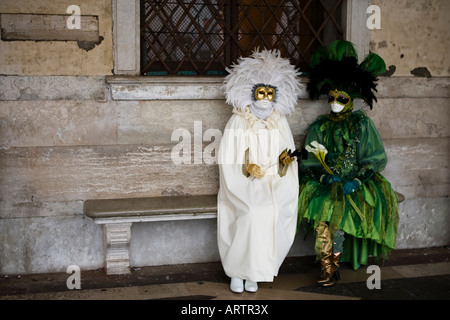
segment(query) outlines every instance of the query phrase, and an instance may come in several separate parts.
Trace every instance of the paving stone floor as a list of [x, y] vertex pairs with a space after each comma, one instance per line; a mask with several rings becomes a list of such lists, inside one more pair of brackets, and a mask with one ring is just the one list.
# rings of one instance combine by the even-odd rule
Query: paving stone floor
[[[4, 302], [32, 300], [37, 301], [51, 301], [100, 300], [104, 301], [121, 300], [145, 301], [154, 307], [181, 314], [183, 310], [187, 312], [200, 312], [193, 307], [207, 303], [232, 300], [234, 304], [242, 305], [242, 300], [251, 300], [256, 303], [263, 301], [271, 307], [272, 313], [280, 309], [286, 310], [297, 308], [299, 302], [303, 301], [316, 302], [324, 300], [357, 300], [361, 301], [378, 300], [413, 301], [450, 300], [450, 246], [419, 249], [397, 250], [392, 252], [391, 257], [380, 266], [380, 288], [368, 288], [368, 280], [372, 273], [363, 265], [357, 272], [344, 263], [340, 267], [341, 279], [334, 287], [325, 288], [315, 285], [319, 275], [319, 266], [314, 260], [313, 256], [287, 258], [273, 283], [260, 283], [258, 293], [245, 292], [241, 294], [232, 293], [229, 289], [229, 279], [224, 273], [220, 262], [148, 267], [134, 267], [131, 275], [106, 275], [103, 269], [81, 271], [81, 289], [68, 290], [66, 282], [70, 274], [62, 273], [19, 275], [0, 275], [0, 300]], [[219, 308], [222, 316], [228, 305], [213, 304]]]

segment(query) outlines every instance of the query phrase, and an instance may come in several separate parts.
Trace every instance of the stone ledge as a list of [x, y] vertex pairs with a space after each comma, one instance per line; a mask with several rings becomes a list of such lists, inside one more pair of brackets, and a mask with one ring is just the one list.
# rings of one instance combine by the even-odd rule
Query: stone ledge
[[217, 206], [217, 195], [213, 194], [211, 195], [171, 196], [140, 198], [104, 199], [86, 200], [84, 204], [84, 211], [86, 215], [93, 219], [95, 223], [99, 224], [112, 223], [135, 222], [165, 221], [174, 220], [212, 218], [216, 216]]
[[21, 101], [47, 100], [106, 100], [107, 89], [105, 83], [104, 77], [98, 76], [18, 76], [14, 75], [8, 76], [2, 75], [0, 78], [0, 86], [2, 89], [0, 92], [0, 101], [18, 100]]
[[[206, 99], [224, 99], [224, 95], [221, 87], [223, 83], [223, 77], [183, 77], [157, 76], [153, 77], [147, 76], [109, 76], [105, 78], [110, 87], [112, 100], [170, 100], [185, 99], [189, 100]], [[446, 98], [450, 97], [450, 78], [446, 77], [432, 78], [404, 77], [380, 77], [378, 84], [379, 98], [406, 98], [404, 97], [417, 98], [431, 97], [433, 98], [442, 97]], [[305, 99], [309, 98], [308, 93], [304, 90], [300, 98]], [[302, 76], [301, 81], [305, 86], [308, 81], [308, 78]]]
[[111, 76], [106, 78], [106, 80], [110, 87], [112, 100], [148, 100], [171, 99], [225, 99], [221, 88], [223, 81], [223, 77], [164, 77], [124, 76]]
[[[212, 77], [129, 76], [34, 76], [0, 75], [0, 86], [4, 89], [0, 94], [0, 100], [110, 100], [212, 100], [216, 99], [223, 100], [224, 96], [222, 89], [223, 77], [211, 76]], [[417, 77], [379, 77], [377, 98], [450, 98], [450, 77], [421, 78]], [[308, 94], [305, 90], [301, 95], [301, 99], [309, 99]], [[301, 82], [306, 85], [307, 77], [302, 77]]]
[[[179, 76], [175, 77], [165, 76], [108, 76], [106, 80], [110, 87], [112, 100], [177, 100], [181, 99], [186, 100], [198, 100], [225, 99], [222, 87], [224, 77], [185, 77]], [[302, 97], [307, 98], [306, 90]], [[302, 78], [302, 82], [306, 82], [306, 78]]]

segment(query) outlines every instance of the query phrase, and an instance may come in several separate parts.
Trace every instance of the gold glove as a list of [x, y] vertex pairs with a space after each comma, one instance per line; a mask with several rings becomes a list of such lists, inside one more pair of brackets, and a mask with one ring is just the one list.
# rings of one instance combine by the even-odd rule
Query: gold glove
[[247, 160], [246, 168], [247, 172], [251, 175], [257, 178], [262, 178], [265, 174], [265, 170], [255, 164], [250, 164]]
[[290, 156], [289, 153], [291, 152], [286, 149], [280, 154], [279, 159], [280, 161], [283, 165], [287, 166], [295, 160], [295, 158]]

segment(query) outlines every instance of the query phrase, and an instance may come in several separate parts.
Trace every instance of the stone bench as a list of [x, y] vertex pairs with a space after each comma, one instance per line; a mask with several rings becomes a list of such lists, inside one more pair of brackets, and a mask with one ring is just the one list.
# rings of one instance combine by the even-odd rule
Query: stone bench
[[[107, 274], [126, 274], [130, 273], [129, 247], [131, 240], [131, 229], [132, 223], [143, 222], [185, 220], [217, 218], [217, 195], [197, 195], [195, 196], [173, 196], [141, 198], [108, 199], [86, 200], [84, 204], [84, 211], [85, 215], [93, 219], [94, 223], [103, 225], [103, 232], [105, 256], [105, 268]], [[404, 195], [397, 193], [400, 202], [404, 201]]]
[[107, 274], [130, 274], [129, 248], [131, 240], [131, 229], [132, 223], [143, 222], [184, 220], [217, 218], [217, 195], [196, 195], [194, 196], [175, 196], [140, 198], [108, 199], [86, 200], [84, 203], [84, 211], [85, 215], [93, 219], [94, 223], [103, 225], [103, 232], [105, 256], [105, 268]]

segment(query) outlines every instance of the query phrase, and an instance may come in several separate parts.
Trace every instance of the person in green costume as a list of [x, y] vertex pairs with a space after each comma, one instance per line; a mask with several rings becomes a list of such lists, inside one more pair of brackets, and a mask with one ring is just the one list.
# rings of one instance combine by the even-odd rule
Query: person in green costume
[[328, 48], [320, 48], [311, 57], [311, 71], [307, 88], [311, 99], [318, 99], [320, 95], [327, 94], [331, 110], [330, 114], [321, 115], [308, 128], [305, 143], [306, 148], [311, 151], [313, 146], [327, 149], [324, 158], [325, 165], [313, 155], [302, 161], [299, 167], [300, 188], [299, 195], [299, 221], [306, 221], [308, 226], [315, 230], [315, 251], [317, 260], [321, 263], [322, 279], [318, 281], [321, 286], [332, 286], [339, 278], [339, 262], [349, 262], [355, 270], [368, 263], [368, 256], [387, 256], [395, 246], [399, 218], [398, 211], [398, 199], [390, 184], [380, 173], [388, 163], [385, 150], [379, 134], [372, 121], [363, 110], [353, 111], [353, 102], [355, 98], [360, 98], [372, 109], [375, 98], [377, 76], [386, 70], [384, 60], [372, 52], [359, 65], [356, 52], [351, 42], [339, 40], [330, 44]]

